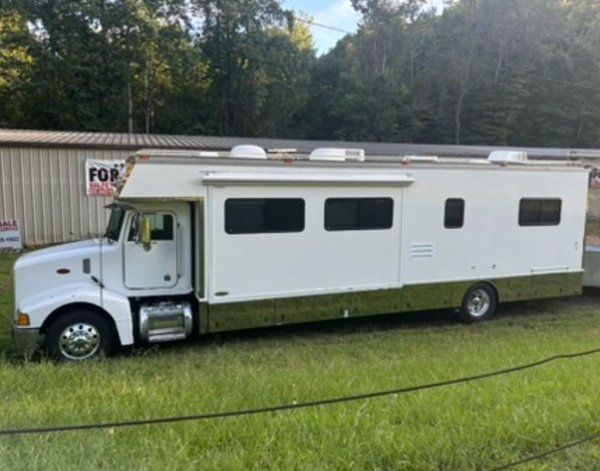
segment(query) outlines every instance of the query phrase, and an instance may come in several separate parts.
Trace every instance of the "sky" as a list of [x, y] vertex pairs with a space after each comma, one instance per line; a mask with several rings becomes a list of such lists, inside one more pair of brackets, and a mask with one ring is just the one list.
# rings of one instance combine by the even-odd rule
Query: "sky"
[[[313, 22], [352, 32], [356, 31], [360, 17], [353, 9], [351, 5], [351, 0], [283, 0], [282, 3], [285, 8], [304, 12], [313, 18]], [[337, 41], [343, 37], [345, 33], [311, 25], [311, 29], [318, 55], [325, 53], [335, 45]], [[443, 0], [428, 0], [428, 3], [439, 8], [441, 7]]]

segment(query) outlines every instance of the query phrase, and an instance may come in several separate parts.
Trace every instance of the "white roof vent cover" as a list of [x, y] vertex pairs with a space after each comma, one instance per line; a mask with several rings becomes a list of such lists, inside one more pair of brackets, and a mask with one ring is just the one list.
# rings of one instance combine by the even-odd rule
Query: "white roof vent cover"
[[363, 161], [365, 160], [365, 154], [364, 149], [344, 148], [317, 148], [310, 153], [309, 160], [314, 161], [344, 161], [348, 160]]
[[262, 147], [254, 145], [239, 145], [232, 148], [229, 154], [230, 157], [235, 158], [260, 159], [266, 159], [267, 157], [265, 150]]
[[492, 163], [505, 164], [526, 164], [528, 161], [527, 152], [521, 151], [517, 151], [499, 150], [497, 151], [492, 151], [488, 157], [488, 161]]

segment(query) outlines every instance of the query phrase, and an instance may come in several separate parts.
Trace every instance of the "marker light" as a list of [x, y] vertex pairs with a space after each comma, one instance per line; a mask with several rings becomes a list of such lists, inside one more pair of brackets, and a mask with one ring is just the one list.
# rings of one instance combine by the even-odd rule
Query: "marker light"
[[30, 319], [28, 314], [24, 313], [19, 313], [16, 323], [17, 325], [23, 327], [30, 326]]

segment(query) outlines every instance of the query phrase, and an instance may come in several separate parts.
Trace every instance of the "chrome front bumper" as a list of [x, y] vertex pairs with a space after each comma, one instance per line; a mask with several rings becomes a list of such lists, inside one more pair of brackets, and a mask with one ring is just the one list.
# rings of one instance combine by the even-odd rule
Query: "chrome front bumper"
[[42, 342], [42, 336], [38, 328], [20, 328], [13, 324], [12, 329], [12, 336], [15, 347], [21, 353], [29, 353], [35, 350]]

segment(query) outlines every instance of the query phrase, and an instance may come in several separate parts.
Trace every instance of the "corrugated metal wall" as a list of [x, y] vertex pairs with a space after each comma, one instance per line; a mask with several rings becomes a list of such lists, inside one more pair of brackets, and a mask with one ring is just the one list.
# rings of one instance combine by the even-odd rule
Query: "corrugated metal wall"
[[600, 189], [593, 188], [589, 190], [588, 203], [587, 214], [588, 220], [599, 221], [600, 219]]
[[4, 147], [0, 147], [0, 219], [17, 218], [20, 222], [23, 242], [28, 245], [37, 245], [84, 239], [103, 233], [106, 225], [108, 211], [103, 207], [112, 200], [104, 197], [87, 197], [85, 186], [85, 159], [117, 160], [126, 158], [133, 152], [125, 150], [84, 149], [68, 148]]

